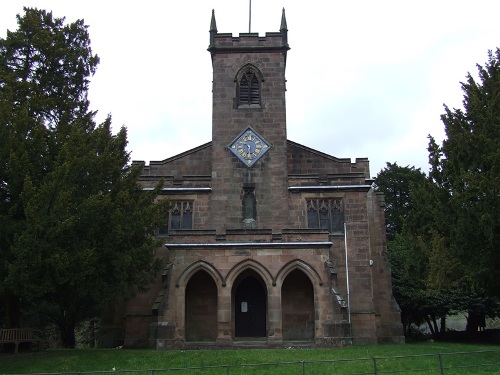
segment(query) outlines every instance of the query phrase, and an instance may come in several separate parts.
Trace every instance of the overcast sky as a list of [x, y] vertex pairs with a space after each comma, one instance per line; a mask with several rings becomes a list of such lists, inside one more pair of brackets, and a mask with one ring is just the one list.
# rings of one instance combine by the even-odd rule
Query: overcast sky
[[[340, 158], [369, 157], [373, 177], [389, 162], [418, 167], [427, 172], [427, 135], [431, 134], [440, 142], [445, 135], [440, 117], [445, 103], [452, 108], [461, 107], [463, 94], [460, 85], [469, 71], [476, 76], [476, 64], [485, 65], [488, 50], [500, 47], [500, 0], [367, 1], [299, 0], [252, 0], [251, 31], [260, 33], [279, 31], [282, 7], [286, 10], [290, 49], [287, 59], [287, 126], [289, 139]], [[22, 5], [49, 10], [57, 17], [65, 17], [69, 23], [83, 17], [89, 28], [93, 51], [100, 56], [100, 64], [91, 84], [89, 95], [92, 109], [97, 110], [99, 123], [108, 114], [112, 114], [114, 130], [126, 125], [132, 160], [162, 160], [211, 140], [211, 92], [212, 70], [208, 48], [211, 10], [215, 10], [218, 31], [235, 35], [249, 30], [249, 0], [128, 1], [10, 0], [0, 3], [0, 36], [5, 38], [6, 30], [17, 29], [15, 15], [22, 12]]]

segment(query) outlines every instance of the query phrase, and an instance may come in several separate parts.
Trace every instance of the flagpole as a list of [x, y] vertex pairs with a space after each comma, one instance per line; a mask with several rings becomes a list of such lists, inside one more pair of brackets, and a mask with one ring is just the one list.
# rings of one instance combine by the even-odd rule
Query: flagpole
[[348, 323], [351, 324], [351, 317], [350, 296], [349, 276], [348, 263], [348, 255], [347, 234], [347, 227], [345, 221], [344, 223], [344, 229], [345, 249], [345, 259], [346, 275], [347, 295], [347, 299], [348, 319]]
[[251, 33], [251, 0], [249, 0], [249, 33]]

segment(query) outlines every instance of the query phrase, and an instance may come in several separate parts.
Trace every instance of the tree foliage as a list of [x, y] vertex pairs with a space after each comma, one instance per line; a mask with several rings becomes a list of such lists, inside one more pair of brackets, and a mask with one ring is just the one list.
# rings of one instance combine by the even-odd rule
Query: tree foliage
[[442, 325], [438, 324], [438, 320], [444, 318], [450, 310], [450, 301], [447, 297], [447, 291], [450, 286], [449, 280], [443, 280], [447, 276], [445, 264], [441, 261], [446, 255], [446, 249], [445, 238], [436, 229], [442, 221], [441, 216], [442, 211], [439, 199], [439, 189], [420, 170], [413, 167], [403, 167], [388, 162], [386, 167], [377, 175], [376, 184], [377, 189], [385, 194], [388, 241], [388, 253], [392, 268], [393, 286], [393, 292], [402, 310], [402, 319], [404, 328], [406, 333], [412, 323], [419, 325], [426, 322], [432, 332], [439, 333], [442, 329]]
[[451, 109], [446, 106], [442, 119], [445, 127], [446, 137], [441, 146], [437, 146], [431, 137], [429, 148], [437, 150], [438, 155], [432, 163], [432, 173], [448, 194], [448, 203], [455, 213], [450, 230], [451, 247], [456, 257], [463, 259], [469, 266], [470, 283], [475, 287], [484, 288], [494, 295], [500, 296], [500, 279], [497, 271], [500, 266], [500, 200], [500, 49], [495, 52], [489, 51], [489, 58], [485, 66], [478, 65], [478, 82], [469, 73], [466, 82], [460, 84], [464, 93], [463, 109]]
[[386, 163], [386, 167], [378, 173], [376, 180], [376, 189], [383, 192], [385, 196], [386, 218], [386, 232], [389, 240], [393, 240], [396, 234], [402, 232], [404, 223], [411, 209], [410, 195], [412, 186], [417, 186], [425, 182], [426, 178], [424, 173], [414, 167], [402, 167], [394, 163]]
[[485, 66], [478, 65], [478, 81], [469, 72], [466, 82], [460, 83], [464, 94], [463, 109], [451, 109], [445, 105], [445, 113], [441, 116], [447, 136], [440, 147], [430, 136], [429, 148], [432, 177], [446, 195], [446, 204], [450, 211], [448, 217], [448, 235], [450, 256], [460, 262], [464, 293], [470, 297], [461, 299], [470, 302], [466, 307], [469, 311], [468, 329], [476, 331], [479, 321], [484, 320], [484, 315], [494, 315], [498, 313], [496, 302], [500, 296], [500, 279], [498, 271], [500, 264], [500, 197], [500, 49], [489, 52]]
[[0, 290], [7, 304], [7, 324], [13, 327], [20, 324], [18, 307], [29, 305], [59, 327], [64, 344], [69, 347], [75, 346], [74, 329], [84, 319], [98, 315], [103, 305], [137, 285], [146, 287], [158, 269], [160, 263], [155, 257], [156, 244], [154, 233], [160, 222], [164, 207], [154, 202], [159, 189], [145, 193], [137, 183], [140, 170], [130, 165], [125, 127], [114, 135], [111, 130], [111, 117], [98, 126], [94, 120], [95, 113], [90, 111], [87, 96], [90, 75], [95, 73], [99, 58], [92, 53], [87, 27], [81, 20], [69, 24], [42, 10], [25, 8], [23, 16], [17, 15], [18, 29], [0, 40], [0, 128]]
[[[489, 53], [489, 58], [485, 66], [478, 65], [479, 82], [468, 73], [466, 82], [461, 84], [464, 94], [463, 109], [451, 109], [445, 105], [445, 113], [441, 116], [445, 129], [446, 137], [441, 146], [430, 135], [428, 150], [431, 169], [428, 178], [417, 177], [411, 168], [402, 169], [393, 163], [377, 176], [377, 186], [386, 193], [387, 211], [389, 241], [388, 248], [392, 265], [395, 295], [403, 310], [403, 315], [416, 322], [427, 319], [432, 331], [440, 332], [434, 317], [443, 318], [451, 312], [464, 312], [468, 314], [468, 329], [475, 332], [484, 322], [484, 317], [499, 315], [500, 279], [498, 271], [500, 264], [500, 178], [500, 49]], [[403, 198], [397, 201], [393, 196]]]

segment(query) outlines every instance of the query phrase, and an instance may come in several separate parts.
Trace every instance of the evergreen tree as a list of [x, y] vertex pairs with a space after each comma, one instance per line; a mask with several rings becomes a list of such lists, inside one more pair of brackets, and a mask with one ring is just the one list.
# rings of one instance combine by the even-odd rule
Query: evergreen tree
[[88, 31], [82, 20], [67, 24], [43, 10], [25, 8], [23, 16], [17, 16], [18, 31], [8, 32], [6, 39], [0, 39], [0, 255], [0, 291], [7, 304], [7, 324], [14, 327], [20, 325], [19, 308], [28, 305], [58, 326], [65, 347], [75, 347], [75, 327], [84, 319], [98, 315], [103, 305], [135, 286], [147, 287], [159, 268], [159, 262], [154, 256], [158, 245], [154, 238], [155, 229], [160, 225], [164, 204], [154, 204], [159, 188], [145, 193], [138, 184], [140, 170], [129, 164], [126, 130], [122, 128], [116, 135], [112, 134], [110, 116], [100, 126], [95, 123], [87, 97], [89, 78], [95, 71], [99, 60], [91, 51]]
[[[464, 93], [463, 109], [451, 109], [446, 106], [442, 118], [447, 136], [440, 147], [431, 136], [429, 144], [430, 162], [432, 167], [431, 176], [446, 195], [446, 204], [450, 211], [446, 216], [450, 255], [462, 263], [465, 293], [470, 296], [485, 296], [484, 306], [490, 305], [489, 299], [500, 297], [500, 251], [500, 143], [500, 49], [489, 53], [489, 58], [485, 66], [477, 65], [479, 81], [475, 80], [472, 75], [468, 73], [466, 82], [460, 84]], [[477, 314], [477, 303], [473, 302], [476, 308], [470, 309], [469, 318]], [[477, 323], [468, 322], [470, 330], [477, 330]], [[492, 314], [486, 308], [479, 314]], [[476, 298], [462, 298], [471, 301]], [[483, 318], [473, 318], [479, 322]]]
[[[402, 320], [406, 335], [411, 324], [419, 325], [426, 322], [431, 332], [437, 334], [444, 331], [445, 315], [452, 310], [452, 298], [447, 298], [451, 281], [446, 270], [452, 271], [441, 260], [446, 259], [447, 253], [445, 237], [435, 228], [441, 228], [443, 208], [440, 199], [440, 189], [418, 169], [411, 167], [403, 167], [388, 162], [386, 167], [377, 175], [376, 186], [378, 190], [384, 192], [386, 204], [385, 210], [388, 239], [388, 251], [392, 272], [394, 294], [402, 310]], [[440, 318], [442, 323], [438, 324]]]
[[[388, 167], [379, 174], [376, 181], [378, 188], [386, 193], [386, 214], [389, 239], [388, 248], [392, 266], [395, 295], [403, 310], [403, 316], [416, 323], [424, 318], [433, 332], [444, 331], [444, 317], [451, 312], [466, 312], [468, 316], [468, 330], [475, 331], [484, 324], [485, 316], [497, 316], [499, 312], [500, 280], [498, 270], [500, 266], [500, 176], [500, 49], [490, 53], [485, 67], [478, 65], [479, 82], [468, 73], [466, 82], [461, 84], [464, 94], [463, 109], [451, 109], [446, 106], [442, 117], [447, 137], [440, 146], [429, 136], [429, 161], [431, 168], [428, 179], [417, 175], [410, 169], [387, 163]], [[436, 318], [441, 318], [441, 329], [436, 322]]]
[[395, 163], [386, 163], [386, 167], [377, 174], [375, 185], [376, 189], [384, 193], [385, 199], [386, 233], [389, 240], [394, 239], [395, 235], [402, 232], [404, 222], [411, 210], [411, 202], [410, 200], [411, 186], [418, 186], [425, 182], [426, 178], [424, 173], [414, 167], [402, 167]]

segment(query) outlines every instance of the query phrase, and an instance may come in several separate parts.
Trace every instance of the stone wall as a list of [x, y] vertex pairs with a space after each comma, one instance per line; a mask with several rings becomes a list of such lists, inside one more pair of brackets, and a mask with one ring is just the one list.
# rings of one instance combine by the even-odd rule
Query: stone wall
[[[389, 266], [386, 255], [383, 199], [372, 191], [368, 159], [338, 158], [287, 140], [285, 90], [285, 72], [288, 47], [286, 33], [268, 33], [263, 37], [253, 34], [221, 34], [211, 27], [209, 48], [213, 70], [213, 91], [212, 141], [165, 160], [142, 164], [143, 171], [140, 181], [144, 188], [151, 189], [163, 178], [164, 186], [160, 199], [193, 201], [193, 229], [172, 231], [160, 239], [165, 243], [156, 253], [164, 262], [165, 268], [148, 291], [125, 301], [112, 320], [116, 327], [121, 312], [125, 344], [131, 346], [156, 345], [158, 349], [179, 348], [202, 342], [217, 346], [237, 346], [242, 337], [236, 333], [236, 322], [247, 307], [237, 301], [241, 285], [254, 285], [263, 299], [259, 306], [264, 315], [254, 315], [263, 321], [263, 332], [257, 334], [267, 347], [283, 346], [289, 340], [305, 340], [318, 346], [340, 346], [355, 343], [402, 342], [402, 332], [398, 307], [393, 298]], [[331, 233], [308, 227], [307, 199], [341, 200], [347, 232], [335, 230]], [[271, 149], [249, 169], [226, 147], [249, 126], [271, 145]], [[238, 106], [237, 78], [239, 73], [250, 66], [257, 72], [260, 80], [260, 105]], [[255, 195], [255, 216], [250, 226], [244, 221], [243, 196], [251, 188]]]

